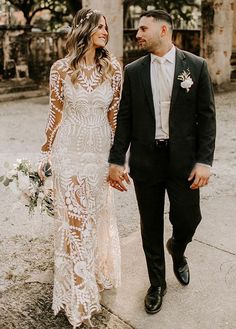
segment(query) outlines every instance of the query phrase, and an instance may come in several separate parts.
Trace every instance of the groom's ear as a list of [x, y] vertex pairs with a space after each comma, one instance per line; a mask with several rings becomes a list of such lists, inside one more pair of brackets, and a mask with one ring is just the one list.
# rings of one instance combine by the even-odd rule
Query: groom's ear
[[161, 31], [161, 37], [163, 37], [167, 35], [168, 31], [168, 27], [164, 22], [161, 26], [160, 33]]

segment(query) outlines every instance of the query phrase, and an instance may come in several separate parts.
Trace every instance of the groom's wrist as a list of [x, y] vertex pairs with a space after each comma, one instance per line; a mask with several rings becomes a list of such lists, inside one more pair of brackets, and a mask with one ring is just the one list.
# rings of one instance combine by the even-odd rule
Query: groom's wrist
[[124, 169], [124, 165], [117, 164], [113, 163], [109, 163], [109, 167], [117, 168], [121, 168]]

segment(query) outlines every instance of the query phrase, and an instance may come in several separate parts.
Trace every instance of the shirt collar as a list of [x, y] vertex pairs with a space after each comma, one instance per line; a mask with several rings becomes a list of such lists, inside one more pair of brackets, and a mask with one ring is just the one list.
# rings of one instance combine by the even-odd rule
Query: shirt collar
[[160, 57], [151, 53], [151, 63], [153, 63], [154, 62], [156, 58], [164, 58], [169, 62], [174, 64], [175, 62], [176, 51], [176, 47], [173, 45], [172, 47], [164, 56]]

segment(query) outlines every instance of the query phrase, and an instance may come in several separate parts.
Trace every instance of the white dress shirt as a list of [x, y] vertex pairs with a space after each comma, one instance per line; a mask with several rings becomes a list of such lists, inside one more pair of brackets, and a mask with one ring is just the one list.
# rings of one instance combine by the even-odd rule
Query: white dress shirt
[[[156, 126], [155, 139], [169, 139], [169, 114], [171, 97], [174, 77], [175, 67], [176, 49], [174, 45], [173, 45], [169, 52], [162, 57], [151, 54], [151, 63], [150, 67], [151, 73], [151, 83], [153, 98], [154, 108], [155, 112]], [[159, 62], [165, 62], [162, 64]]]

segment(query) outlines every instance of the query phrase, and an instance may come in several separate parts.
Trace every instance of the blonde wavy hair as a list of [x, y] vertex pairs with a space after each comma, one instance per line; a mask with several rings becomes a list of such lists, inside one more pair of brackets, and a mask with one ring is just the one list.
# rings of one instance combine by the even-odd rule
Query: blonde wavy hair
[[[106, 24], [106, 29], [108, 33], [108, 28], [105, 16], [97, 10], [85, 9], [80, 9], [76, 14], [73, 19], [72, 26], [71, 30], [68, 35], [66, 44], [67, 56], [69, 59], [69, 63], [70, 67], [73, 71], [71, 78], [72, 83], [75, 82], [80, 70], [80, 63], [91, 45], [91, 38], [93, 34], [97, 31], [100, 18], [104, 17]], [[95, 55], [95, 61], [98, 68], [101, 73], [102, 80], [105, 80], [107, 78], [111, 78], [114, 69], [111, 62], [111, 56], [109, 52], [106, 48], [97, 48]]]

